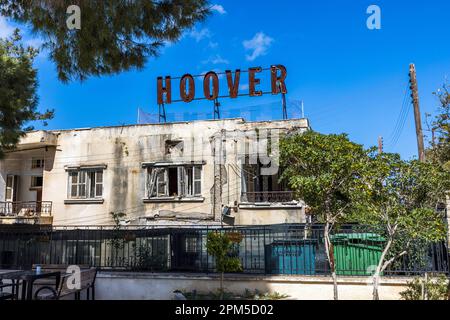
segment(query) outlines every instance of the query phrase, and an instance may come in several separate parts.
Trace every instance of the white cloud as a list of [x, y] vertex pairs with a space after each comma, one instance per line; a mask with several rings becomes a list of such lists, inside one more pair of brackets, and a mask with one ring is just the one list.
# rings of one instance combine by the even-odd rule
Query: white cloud
[[249, 89], [249, 85], [247, 84], [242, 84], [239, 86], [239, 90], [244, 91]]
[[243, 41], [243, 45], [246, 50], [252, 50], [252, 53], [250, 55], [246, 55], [246, 60], [251, 61], [255, 60], [257, 57], [262, 56], [266, 54], [268, 49], [271, 45], [273, 43], [274, 39], [266, 35], [262, 32], [257, 32], [252, 39]]
[[212, 56], [206, 60], [203, 61], [203, 64], [206, 64], [210, 63], [215, 65], [218, 64], [229, 64], [229, 62], [228, 60], [223, 58], [219, 55], [218, 54], [214, 56]]
[[29, 39], [26, 39], [25, 41], [25, 45], [30, 46], [36, 48], [40, 48], [44, 43], [41, 39], [37, 38], [33, 38]]
[[218, 47], [218, 43], [217, 42], [209, 41], [208, 46], [209, 48], [214, 49]]
[[8, 24], [6, 18], [0, 15], [0, 38], [6, 38], [12, 35], [15, 29], [15, 28]]
[[196, 40], [196, 42], [198, 42], [204, 39], [212, 37], [211, 36], [211, 34], [209, 30], [210, 29], [204, 28], [199, 31], [196, 30], [198, 29], [193, 29], [189, 34], [190, 36]]
[[207, 72], [213, 71], [217, 73], [219, 79], [224, 79], [224, 76], [223, 71], [220, 70], [216, 68], [216, 69], [211, 70], [207, 71], [204, 71], [200, 73], [200, 77], [197, 77], [198, 80], [203, 83], [204, 78], [204, 74], [205, 76]]
[[220, 14], [222, 15], [227, 13], [222, 5], [218, 4], [215, 4], [210, 7], [211, 12], [212, 11], [215, 11]]

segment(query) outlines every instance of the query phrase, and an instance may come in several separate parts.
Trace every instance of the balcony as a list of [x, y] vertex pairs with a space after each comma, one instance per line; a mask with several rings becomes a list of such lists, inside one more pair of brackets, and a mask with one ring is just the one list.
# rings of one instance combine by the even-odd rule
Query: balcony
[[52, 201], [24, 201], [22, 202], [0, 202], [0, 224], [28, 224], [51, 225], [53, 220], [52, 213]]
[[243, 192], [241, 195], [241, 201], [244, 203], [291, 203], [294, 199], [292, 191], [263, 191], [261, 192]]

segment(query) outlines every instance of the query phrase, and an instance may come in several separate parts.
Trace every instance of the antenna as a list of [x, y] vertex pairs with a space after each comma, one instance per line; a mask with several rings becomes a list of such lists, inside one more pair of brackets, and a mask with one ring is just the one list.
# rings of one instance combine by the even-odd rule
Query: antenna
[[281, 84], [278, 80], [278, 88], [281, 93], [282, 97], [282, 106], [283, 120], [287, 120], [288, 118], [286, 107], [286, 98], [285, 93], [282, 92], [281, 88]]
[[138, 107], [137, 110], [137, 124], [140, 124], [140, 107]]
[[304, 113], [304, 102], [305, 101], [301, 100], [301, 111], [302, 119], [305, 118]]
[[165, 107], [164, 103], [158, 105], [159, 109], [159, 123], [163, 122], [161, 121], [162, 119], [165, 124], [167, 122], [166, 115]]
[[214, 101], [214, 119], [220, 119], [220, 108], [219, 110], [220, 104], [217, 98], [215, 98]]

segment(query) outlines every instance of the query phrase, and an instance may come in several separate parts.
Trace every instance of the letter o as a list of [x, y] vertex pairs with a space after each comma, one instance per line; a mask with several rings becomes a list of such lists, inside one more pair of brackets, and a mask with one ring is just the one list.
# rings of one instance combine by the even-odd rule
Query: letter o
[[[209, 100], [213, 100], [217, 98], [219, 93], [219, 81], [218, 76], [215, 72], [211, 71], [207, 73], [206, 73], [204, 77], [203, 84], [204, 94], [205, 98]], [[211, 94], [210, 81], [211, 77], [212, 78], [213, 90]]]
[[[195, 84], [194, 79], [191, 74], [187, 74], [183, 75], [180, 81], [180, 95], [181, 99], [185, 102], [190, 102], [194, 99], [195, 95]], [[186, 84], [187, 80], [189, 85], [188, 92], [186, 92]]]

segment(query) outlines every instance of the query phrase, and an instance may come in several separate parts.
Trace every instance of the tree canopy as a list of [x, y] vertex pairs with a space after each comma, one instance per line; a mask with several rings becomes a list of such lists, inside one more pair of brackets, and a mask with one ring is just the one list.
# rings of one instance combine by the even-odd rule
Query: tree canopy
[[381, 273], [399, 257], [409, 253], [411, 247], [420, 243], [428, 243], [441, 240], [445, 237], [445, 226], [443, 216], [437, 209], [439, 203], [445, 200], [446, 191], [450, 189], [450, 177], [448, 172], [431, 162], [403, 161], [398, 154], [376, 154], [373, 148], [365, 149], [360, 145], [351, 142], [345, 134], [337, 135], [326, 135], [310, 131], [302, 134], [289, 135], [280, 140], [280, 162], [282, 170], [281, 179], [286, 181], [291, 189], [311, 208], [311, 212], [319, 222], [325, 223], [324, 234], [325, 247], [335, 285], [335, 298], [337, 298], [337, 285], [335, 273], [333, 249], [329, 234], [336, 224], [350, 222], [358, 222], [366, 227], [371, 226], [372, 231], [382, 235], [386, 240], [374, 277], [374, 298], [378, 298], [378, 280]]
[[[132, 68], [143, 68], [149, 57], [157, 56], [161, 47], [167, 42], [179, 40], [184, 30], [192, 27], [196, 22], [204, 20], [210, 11], [207, 5], [207, 0], [163, 0], [159, 1], [141, 0], [132, 1], [122, 0], [0, 0], [0, 14], [13, 19], [20, 23], [29, 25], [35, 33], [41, 36], [44, 43], [43, 47], [49, 50], [50, 58], [55, 62], [60, 80], [66, 82], [74, 79], [83, 80], [90, 76], [97, 76], [113, 74], [128, 70]], [[65, 22], [68, 18], [67, 9], [70, 5], [78, 5], [81, 10], [81, 29], [70, 30]]]
[[26, 125], [31, 121], [50, 119], [53, 115], [53, 111], [47, 110], [44, 114], [37, 111], [38, 98], [36, 94], [36, 90], [38, 85], [37, 78], [37, 72], [33, 67], [33, 61], [38, 52], [31, 47], [25, 47], [20, 43], [21, 38], [17, 29], [10, 39], [0, 39], [0, 146], [0, 157], [3, 156], [3, 152], [14, 147], [26, 132], [34, 128]]
[[326, 135], [311, 131], [303, 133], [290, 135], [282, 138], [280, 142], [280, 164], [282, 169], [281, 180], [286, 181], [299, 198], [304, 200], [311, 209], [311, 213], [320, 222], [324, 223], [324, 236], [325, 248], [334, 284], [334, 299], [338, 300], [338, 295], [333, 246], [330, 237], [330, 233], [336, 224], [348, 221], [349, 214], [363, 205], [367, 201], [369, 188], [365, 181], [364, 177], [367, 171], [369, 155], [373, 150], [365, 150], [361, 145], [351, 142], [345, 134], [338, 135], [334, 134]]
[[300, 134], [296, 134], [283, 138], [280, 142], [280, 162], [282, 169], [281, 179], [287, 182], [290, 188], [296, 193], [298, 197], [304, 200], [311, 209], [311, 213], [321, 222], [337, 222], [342, 219], [345, 213], [353, 210], [358, 202], [364, 201], [368, 187], [361, 178], [367, 168], [368, 155], [373, 150], [365, 150], [361, 145], [351, 142], [345, 134], [334, 134], [326, 135], [311, 131]]
[[432, 130], [436, 133], [435, 141], [432, 141], [432, 145], [427, 151], [427, 159], [428, 159], [442, 166], [448, 171], [450, 171], [450, 96], [449, 87], [446, 83], [441, 89], [434, 93], [438, 99], [439, 103], [440, 103], [437, 114], [432, 124]]
[[426, 247], [429, 243], [444, 240], [446, 233], [446, 229], [443, 215], [437, 209], [439, 203], [445, 200], [446, 191], [450, 188], [450, 175], [440, 167], [428, 162], [421, 162], [417, 160], [403, 161], [398, 154], [382, 154], [373, 157], [370, 162], [368, 173], [364, 180], [370, 187], [370, 201], [367, 201], [354, 217], [359, 223], [372, 226], [377, 233], [383, 235], [386, 239], [382, 253], [375, 272], [374, 281], [374, 299], [378, 299], [378, 287], [380, 274], [400, 257], [411, 252], [412, 247], [416, 246], [416, 257], [409, 257], [409, 261], [414, 261], [419, 264], [426, 263], [420, 255], [421, 251], [419, 246], [421, 242]]

